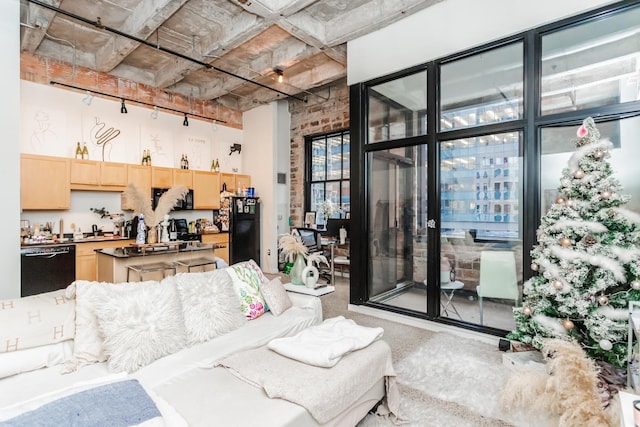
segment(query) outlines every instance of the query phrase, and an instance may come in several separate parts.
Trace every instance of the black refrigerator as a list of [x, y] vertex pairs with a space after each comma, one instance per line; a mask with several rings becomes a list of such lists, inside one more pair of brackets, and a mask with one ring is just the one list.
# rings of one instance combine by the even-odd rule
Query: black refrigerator
[[229, 228], [230, 237], [229, 248], [229, 255], [231, 264], [252, 259], [260, 266], [260, 236], [261, 232], [260, 219], [260, 200], [256, 197], [232, 197], [230, 209]]

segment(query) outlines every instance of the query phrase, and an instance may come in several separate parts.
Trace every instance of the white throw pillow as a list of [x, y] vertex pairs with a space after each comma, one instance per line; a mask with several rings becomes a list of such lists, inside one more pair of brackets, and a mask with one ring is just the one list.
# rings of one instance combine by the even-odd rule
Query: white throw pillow
[[112, 293], [129, 291], [143, 284], [158, 284], [154, 281], [140, 282], [111, 283], [81, 280], [77, 280], [67, 288], [67, 297], [73, 298], [75, 294], [76, 306], [75, 326], [76, 332], [75, 337], [73, 359], [67, 361], [65, 373], [75, 370], [84, 365], [106, 361], [107, 357], [103, 347], [103, 337], [101, 333], [95, 311], [95, 306], [104, 300], [109, 298]]
[[248, 321], [240, 309], [237, 295], [230, 277], [225, 268], [201, 273], [180, 273], [174, 276], [170, 276], [162, 280], [175, 283], [182, 306], [187, 339], [189, 345], [209, 340], [213, 338], [232, 331], [244, 325]]
[[113, 292], [94, 307], [104, 339], [104, 349], [108, 358], [107, 362], [111, 370], [132, 372], [164, 356], [175, 352], [185, 347], [186, 338], [181, 306], [175, 286], [168, 282], [141, 283], [126, 292]]
[[260, 290], [265, 300], [271, 311], [276, 316], [278, 316], [294, 305], [293, 304], [279, 277], [272, 279], [269, 283], [261, 285]]
[[0, 353], [18, 351], [74, 339], [75, 330], [75, 300], [65, 297], [65, 289], [20, 298], [8, 299], [0, 301]]

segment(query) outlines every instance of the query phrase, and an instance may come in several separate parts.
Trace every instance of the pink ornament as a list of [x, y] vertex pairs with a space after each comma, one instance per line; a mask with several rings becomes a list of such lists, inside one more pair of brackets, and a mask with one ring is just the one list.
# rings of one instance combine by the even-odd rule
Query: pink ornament
[[577, 136], [581, 138], [586, 136], [588, 135], [588, 131], [584, 126], [580, 126], [577, 131]]

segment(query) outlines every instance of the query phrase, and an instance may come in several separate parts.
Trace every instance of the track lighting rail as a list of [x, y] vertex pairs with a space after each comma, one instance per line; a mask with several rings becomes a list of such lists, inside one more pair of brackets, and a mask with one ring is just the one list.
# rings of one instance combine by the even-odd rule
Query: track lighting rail
[[110, 27], [103, 25], [99, 17], [95, 22], [83, 17], [38, 0], [26, 0], [29, 2], [61, 14], [71, 18], [93, 26], [100, 29], [134, 41], [160, 51], [200, 65], [208, 69], [212, 69], [216, 71], [220, 72], [266, 89], [307, 103], [306, 99], [295, 96], [261, 83], [217, 67], [205, 62], [187, 56], [183, 54], [157, 45], [135, 36], [131, 35]]
[[187, 116], [208, 120], [212, 120], [214, 124], [217, 123], [227, 123], [226, 121], [215, 118], [212, 118], [183, 111], [145, 102], [132, 99], [117, 95], [114, 95], [92, 90], [69, 84], [58, 82], [51, 80], [50, 85], [57, 85], [77, 90], [84, 91], [103, 96], [121, 100], [121, 113], [126, 113], [125, 101], [150, 107], [154, 107], [154, 113], [158, 110], [165, 110], [181, 114], [185, 116], [185, 121], [187, 121]]

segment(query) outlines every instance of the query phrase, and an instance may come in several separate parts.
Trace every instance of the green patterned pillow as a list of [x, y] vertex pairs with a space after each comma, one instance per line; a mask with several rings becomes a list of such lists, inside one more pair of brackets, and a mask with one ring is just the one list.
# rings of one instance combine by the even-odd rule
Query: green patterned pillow
[[229, 266], [227, 270], [232, 280], [235, 289], [240, 299], [241, 309], [243, 313], [249, 320], [254, 319], [262, 315], [267, 310], [265, 301], [260, 291], [260, 287], [262, 283], [260, 275], [256, 271], [254, 265], [251, 265], [252, 261], [246, 261]]

